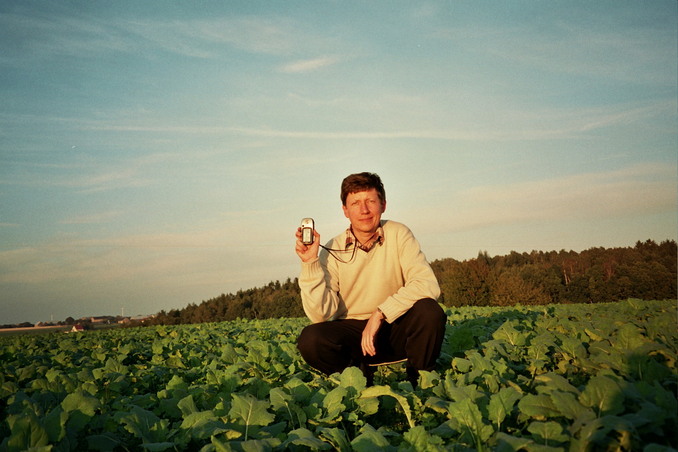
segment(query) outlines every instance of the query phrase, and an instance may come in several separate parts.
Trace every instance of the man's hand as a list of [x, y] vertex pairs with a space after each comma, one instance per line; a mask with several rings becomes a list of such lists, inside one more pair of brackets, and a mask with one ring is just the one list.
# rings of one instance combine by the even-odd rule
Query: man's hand
[[378, 308], [370, 317], [363, 331], [361, 343], [362, 351], [364, 355], [374, 356], [376, 354], [375, 339], [384, 317], [383, 313]]
[[317, 231], [314, 230], [314, 241], [311, 245], [306, 245], [302, 243], [302, 239], [301, 228], [298, 228], [296, 234], [296, 245], [295, 250], [298, 256], [301, 258], [302, 262], [309, 262], [313, 260], [318, 257], [320, 238], [320, 236]]

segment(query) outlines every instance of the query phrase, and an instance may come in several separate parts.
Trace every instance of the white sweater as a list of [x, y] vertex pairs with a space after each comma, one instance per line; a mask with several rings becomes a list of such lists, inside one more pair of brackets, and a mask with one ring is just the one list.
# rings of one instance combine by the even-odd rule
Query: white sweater
[[[382, 242], [375, 244], [369, 252], [357, 249], [354, 258], [349, 262], [353, 252], [333, 252], [348, 264], [340, 262], [323, 249], [318, 259], [302, 264], [299, 283], [304, 311], [313, 323], [346, 318], [366, 320], [378, 308], [383, 312], [388, 322], [392, 322], [409, 310], [417, 300], [425, 298], [438, 299], [441, 290], [433, 272], [411, 231], [403, 224], [388, 220], [381, 220], [384, 236]], [[332, 249], [343, 249], [346, 245], [346, 232], [332, 239], [326, 246]]]

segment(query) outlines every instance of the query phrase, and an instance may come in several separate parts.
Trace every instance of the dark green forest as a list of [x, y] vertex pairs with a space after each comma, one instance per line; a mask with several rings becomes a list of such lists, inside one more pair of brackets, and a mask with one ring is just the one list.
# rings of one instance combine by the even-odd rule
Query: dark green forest
[[[447, 306], [485, 306], [542, 305], [556, 303], [587, 303], [610, 302], [634, 298], [647, 300], [678, 299], [677, 278], [677, 246], [675, 241], [656, 242], [649, 240], [624, 248], [592, 248], [581, 252], [567, 251], [534, 251], [527, 253], [512, 252], [508, 255], [492, 257], [481, 251], [476, 258], [462, 261], [449, 258], [433, 261], [431, 265], [438, 279], [442, 293], [439, 301]], [[265, 286], [216, 297], [197, 304], [192, 303], [182, 309], [162, 311], [145, 324], [177, 324], [228, 321], [243, 318], [304, 317], [297, 280], [288, 278], [285, 282], [271, 282]]]

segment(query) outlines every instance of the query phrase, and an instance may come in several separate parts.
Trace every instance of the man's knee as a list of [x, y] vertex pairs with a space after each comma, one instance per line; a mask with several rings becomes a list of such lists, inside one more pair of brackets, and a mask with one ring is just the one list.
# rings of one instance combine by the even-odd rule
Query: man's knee
[[417, 301], [410, 310], [423, 322], [433, 324], [446, 323], [446, 317], [445, 313], [436, 300], [430, 298], [426, 298]]
[[297, 347], [303, 358], [308, 360], [308, 358], [314, 356], [317, 352], [317, 346], [319, 337], [319, 330], [316, 324], [312, 324], [305, 327], [301, 332], [297, 340]]

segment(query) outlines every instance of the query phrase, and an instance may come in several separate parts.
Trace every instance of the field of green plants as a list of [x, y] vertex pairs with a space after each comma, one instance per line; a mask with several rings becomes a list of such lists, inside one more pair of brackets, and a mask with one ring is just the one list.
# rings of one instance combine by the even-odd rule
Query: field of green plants
[[259, 451], [264, 450], [432, 450], [580, 451], [589, 450], [674, 450], [678, 445], [677, 367], [678, 331], [676, 301], [651, 301], [629, 300], [621, 303], [499, 308], [446, 308], [450, 324], [437, 370], [422, 373], [417, 388], [413, 388], [397, 365], [379, 368], [374, 386], [366, 387], [363, 375], [354, 367], [328, 378], [316, 373], [301, 360], [294, 342], [306, 319], [245, 320], [219, 323], [0, 337], [0, 451], [145, 450]]

